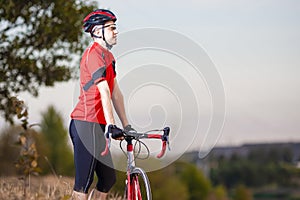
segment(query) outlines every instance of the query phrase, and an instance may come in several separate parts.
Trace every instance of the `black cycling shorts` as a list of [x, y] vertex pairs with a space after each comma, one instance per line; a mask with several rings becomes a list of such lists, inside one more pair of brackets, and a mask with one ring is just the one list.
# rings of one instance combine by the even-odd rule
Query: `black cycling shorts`
[[110, 153], [104, 157], [100, 155], [105, 147], [105, 139], [103, 133], [105, 129], [105, 125], [89, 122], [77, 120], [72, 119], [70, 124], [69, 131], [71, 139], [73, 144], [74, 150], [75, 178], [74, 190], [78, 192], [88, 193], [88, 191], [93, 181], [95, 171], [98, 178], [98, 181], [95, 188], [99, 191], [107, 193], [109, 191], [116, 181], [115, 171], [113, 168], [113, 164], [112, 159]]

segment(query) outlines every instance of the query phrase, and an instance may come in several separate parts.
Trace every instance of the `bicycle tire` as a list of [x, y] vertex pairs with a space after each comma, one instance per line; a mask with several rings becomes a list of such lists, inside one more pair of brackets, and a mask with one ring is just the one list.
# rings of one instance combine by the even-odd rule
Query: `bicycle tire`
[[128, 197], [126, 194], [128, 200], [152, 200], [152, 196], [150, 184], [149, 180], [146, 174], [143, 169], [139, 168], [134, 168], [131, 172], [130, 176], [131, 182], [130, 181], [131, 185], [130, 187], [131, 189], [130, 194], [131, 194], [129, 198]]

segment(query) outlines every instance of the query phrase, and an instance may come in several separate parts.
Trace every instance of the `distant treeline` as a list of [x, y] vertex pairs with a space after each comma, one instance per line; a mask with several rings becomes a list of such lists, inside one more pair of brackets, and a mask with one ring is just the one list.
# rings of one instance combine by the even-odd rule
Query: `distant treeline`
[[242, 156], [237, 154], [233, 154], [229, 157], [219, 156], [211, 156], [209, 159], [210, 171], [209, 175], [214, 185], [215, 184], [224, 184], [226, 187], [231, 188], [239, 184], [242, 184], [252, 188], [265, 186], [290, 187], [300, 187], [300, 170], [295, 164], [292, 160], [293, 154], [289, 149], [284, 149], [270, 148], [266, 150], [259, 148], [251, 150], [247, 156]]

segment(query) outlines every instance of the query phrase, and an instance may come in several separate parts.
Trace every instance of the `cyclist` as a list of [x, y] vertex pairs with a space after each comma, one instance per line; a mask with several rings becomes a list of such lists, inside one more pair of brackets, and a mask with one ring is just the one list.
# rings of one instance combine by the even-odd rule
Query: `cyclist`
[[110, 153], [105, 158], [109, 165], [102, 162], [97, 158], [104, 147], [104, 138], [103, 134], [110, 123], [115, 126], [115, 130], [121, 130], [115, 124], [115, 120], [113, 114], [113, 105], [125, 131], [126, 130], [133, 130], [129, 124], [126, 115], [124, 105], [123, 96], [120, 90], [116, 79], [115, 60], [110, 50], [117, 42], [116, 17], [111, 11], [103, 9], [98, 9], [86, 16], [83, 22], [83, 30], [91, 35], [93, 42], [85, 51], [80, 62], [80, 92], [79, 101], [72, 112], [70, 126], [69, 130], [74, 149], [75, 179], [74, 189], [72, 195], [72, 199], [87, 199], [87, 194], [93, 180], [94, 173], [95, 171], [98, 178], [98, 182], [96, 188], [93, 192], [93, 196], [98, 199], [106, 199], [107, 194], [116, 181], [115, 171], [112, 167], [112, 162]]

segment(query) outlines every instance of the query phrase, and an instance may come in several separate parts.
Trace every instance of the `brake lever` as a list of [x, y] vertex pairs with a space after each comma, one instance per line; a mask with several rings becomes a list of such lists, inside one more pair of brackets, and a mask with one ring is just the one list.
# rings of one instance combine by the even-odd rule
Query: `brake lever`
[[111, 142], [111, 136], [109, 135], [112, 135], [108, 132], [104, 134], [105, 136], [106, 143], [105, 148], [103, 151], [102, 153], [101, 151], [101, 156], [104, 156], [108, 154], [110, 148]]
[[169, 140], [166, 141], [169, 152], [170, 150], [171, 152], [170, 143], [169, 145]]

